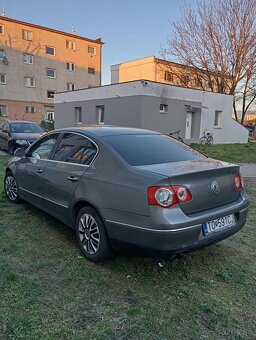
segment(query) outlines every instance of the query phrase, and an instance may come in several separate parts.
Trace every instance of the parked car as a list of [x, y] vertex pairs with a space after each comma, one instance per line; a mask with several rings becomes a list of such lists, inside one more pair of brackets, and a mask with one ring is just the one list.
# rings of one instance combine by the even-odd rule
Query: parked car
[[182, 253], [215, 243], [232, 235], [244, 226], [249, 206], [249, 201], [245, 191], [238, 165], [231, 164], [208, 158], [173, 138], [151, 131], [129, 128], [107, 127], [80, 127], [52, 131], [42, 137], [25, 151], [21, 149], [16, 150], [15, 157], [7, 164], [4, 185], [6, 196], [10, 202], [16, 203], [23, 199], [55, 217], [75, 229], [77, 240], [81, 250], [88, 259], [95, 262], [106, 260], [111, 254], [113, 249], [122, 249], [126, 245], [163, 254], [173, 254]]
[[12, 155], [17, 148], [26, 148], [46, 132], [42, 127], [35, 123], [30, 121], [12, 121], [4, 118], [0, 118], [0, 149], [6, 150]]

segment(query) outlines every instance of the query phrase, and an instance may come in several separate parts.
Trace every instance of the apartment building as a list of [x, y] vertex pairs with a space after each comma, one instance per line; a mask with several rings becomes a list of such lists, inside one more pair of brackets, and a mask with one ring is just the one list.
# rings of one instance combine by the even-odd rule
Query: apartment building
[[95, 40], [45, 27], [0, 16], [0, 116], [7, 116], [11, 119], [25, 119], [37, 122], [54, 119], [54, 96], [55, 92], [99, 86], [101, 85], [101, 52], [103, 43], [100, 38]]
[[130, 61], [111, 66], [111, 84], [144, 79], [152, 81], [164, 83], [171, 85], [181, 86], [191, 88], [205, 90], [210, 90], [211, 84], [208, 84], [208, 81], [202, 71], [181, 64], [160, 59], [153, 56], [148, 57]]

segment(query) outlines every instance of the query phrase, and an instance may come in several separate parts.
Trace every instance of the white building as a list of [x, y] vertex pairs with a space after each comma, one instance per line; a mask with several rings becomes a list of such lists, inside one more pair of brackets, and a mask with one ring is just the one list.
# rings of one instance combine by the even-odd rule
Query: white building
[[155, 130], [165, 134], [179, 130], [182, 138], [189, 142], [199, 142], [205, 130], [213, 134], [214, 143], [247, 143], [248, 139], [248, 131], [238, 123], [232, 119], [232, 109], [233, 97], [228, 95], [192, 89], [144, 80], [134, 81], [74, 91], [59, 93], [55, 95], [55, 127], [59, 128], [83, 124], [102, 124], [133, 127]]

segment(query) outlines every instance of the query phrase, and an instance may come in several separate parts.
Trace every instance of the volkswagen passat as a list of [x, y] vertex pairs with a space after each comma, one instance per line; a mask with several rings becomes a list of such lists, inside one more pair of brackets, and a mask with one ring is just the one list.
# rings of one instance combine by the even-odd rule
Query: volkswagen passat
[[150, 131], [130, 128], [102, 127], [97, 126], [56, 130], [43, 136], [25, 151], [21, 149], [16, 150], [15, 156], [7, 165], [4, 185], [7, 198], [14, 203], [24, 200], [34, 205], [75, 229], [78, 243], [84, 255], [90, 260], [96, 262], [107, 259], [113, 250], [127, 245], [167, 254], [177, 254], [215, 243], [232, 235], [244, 226], [249, 206], [248, 200], [238, 166], [210, 159], [171, 137]]

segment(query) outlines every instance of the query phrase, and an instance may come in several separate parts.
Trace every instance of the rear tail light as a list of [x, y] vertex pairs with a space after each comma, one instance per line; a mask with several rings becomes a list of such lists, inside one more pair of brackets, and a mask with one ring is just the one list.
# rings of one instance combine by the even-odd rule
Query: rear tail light
[[242, 177], [240, 173], [238, 173], [235, 175], [234, 182], [234, 188], [235, 190], [244, 188], [244, 185]]
[[148, 190], [148, 204], [151, 205], [160, 206], [164, 208], [168, 208], [175, 204], [177, 204], [187, 202], [191, 200], [192, 199], [192, 195], [188, 188], [184, 186], [157, 186], [153, 187], [149, 187]]

